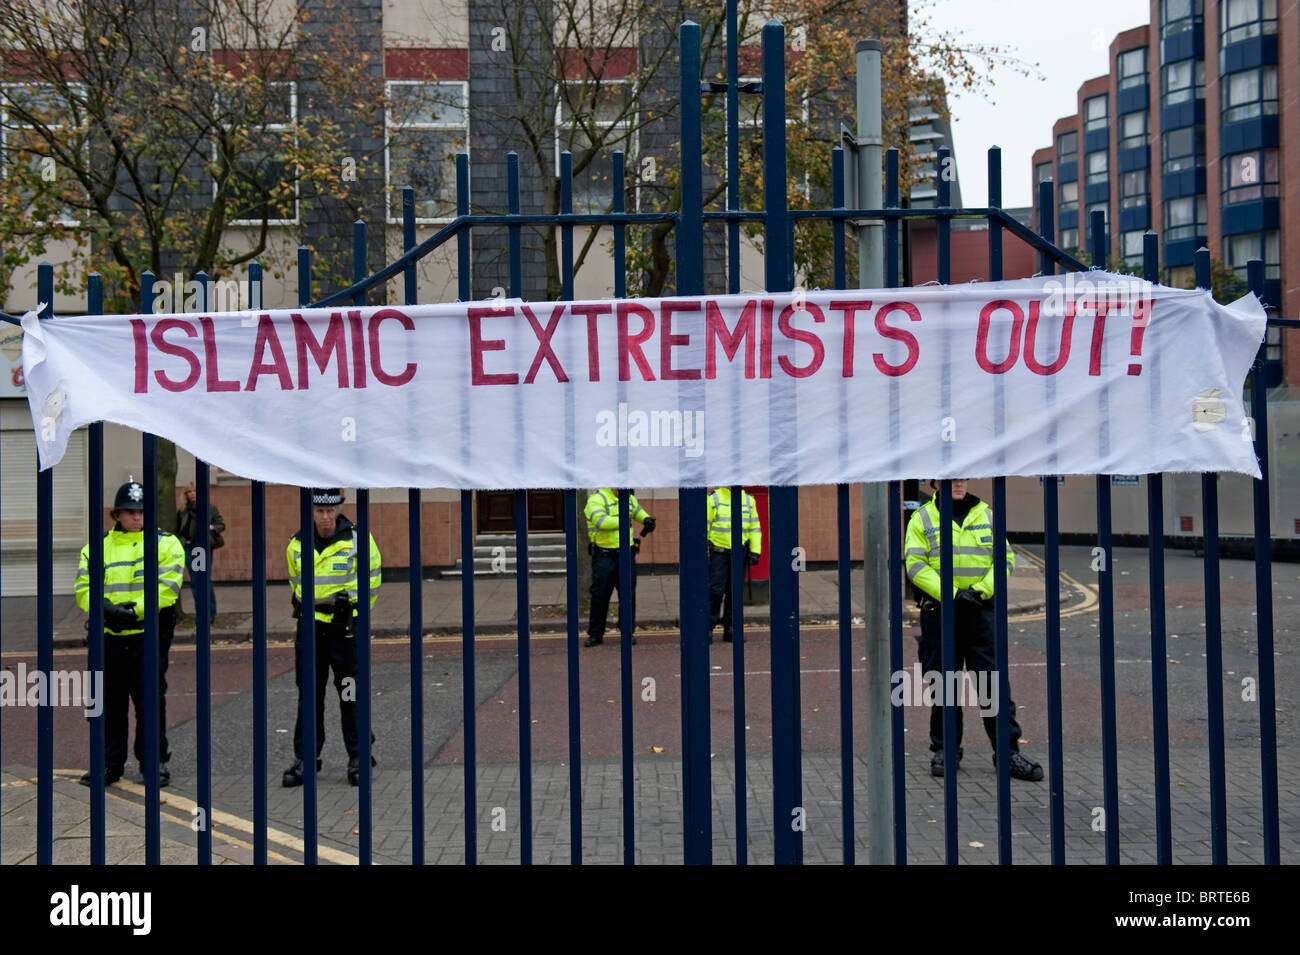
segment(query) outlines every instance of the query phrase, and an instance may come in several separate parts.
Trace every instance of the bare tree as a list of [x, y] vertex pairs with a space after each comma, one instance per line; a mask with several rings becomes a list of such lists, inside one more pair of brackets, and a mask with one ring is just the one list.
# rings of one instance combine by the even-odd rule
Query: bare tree
[[[366, 53], [347, 49], [350, 9], [346, 2], [286, 4], [257, 0], [10, 0], [0, 7], [0, 53], [5, 79], [0, 92], [0, 293], [7, 293], [13, 270], [59, 245], [65, 257], [55, 267], [60, 289], [75, 293], [91, 268], [103, 275], [107, 311], [135, 311], [145, 268], [160, 276], [173, 267], [220, 276], [258, 258], [276, 266], [274, 236], [301, 234], [308, 204], [330, 202], [357, 205], [356, 184], [370, 159], [350, 148], [338, 115], [374, 116], [382, 108], [383, 88]], [[158, 450], [160, 514], [173, 514], [175, 450], [164, 441]]]

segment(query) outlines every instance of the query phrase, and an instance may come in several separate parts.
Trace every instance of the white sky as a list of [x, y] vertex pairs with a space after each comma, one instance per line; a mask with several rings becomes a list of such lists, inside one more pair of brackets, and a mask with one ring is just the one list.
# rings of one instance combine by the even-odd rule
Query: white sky
[[1150, 5], [1144, 0], [911, 0], [912, 9], [923, 8], [936, 28], [953, 36], [962, 45], [996, 45], [1012, 47], [1019, 58], [1037, 66], [1036, 74], [1026, 78], [1005, 67], [992, 71], [992, 85], [985, 90], [992, 103], [975, 94], [949, 95], [955, 150], [963, 204], [977, 208], [987, 203], [987, 149], [994, 144], [1002, 148], [1003, 206], [1015, 207], [1031, 205], [1031, 157], [1034, 150], [1051, 144], [1051, 127], [1057, 118], [1075, 113], [1077, 88], [1086, 80], [1109, 70], [1108, 48], [1117, 33], [1150, 22]]

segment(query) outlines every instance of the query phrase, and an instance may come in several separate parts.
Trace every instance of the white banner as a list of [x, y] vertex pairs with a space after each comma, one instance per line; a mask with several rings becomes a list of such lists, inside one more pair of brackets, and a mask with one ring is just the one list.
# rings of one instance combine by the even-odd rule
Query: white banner
[[1206, 293], [1154, 286], [1131, 277], [1095, 273], [961, 286], [565, 303], [496, 301], [419, 306], [38, 319], [24, 316], [24, 371], [42, 469], [59, 462], [72, 429], [103, 419], [158, 434], [228, 472], [263, 481], [302, 486], [500, 488], [823, 484], [921, 477], [1222, 471], [1259, 475], [1242, 395], [1245, 378], [1265, 331], [1265, 312], [1252, 295], [1224, 308]]

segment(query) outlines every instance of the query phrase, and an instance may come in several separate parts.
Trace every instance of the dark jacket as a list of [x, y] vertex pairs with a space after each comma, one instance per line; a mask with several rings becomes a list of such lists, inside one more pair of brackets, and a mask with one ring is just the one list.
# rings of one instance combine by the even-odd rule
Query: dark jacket
[[[197, 536], [196, 517], [196, 509], [188, 505], [185, 509], [177, 512], [177, 535], [183, 543], [187, 552], [191, 549]], [[225, 531], [226, 526], [216, 506], [209, 501], [210, 520], [209, 547], [214, 550], [225, 545], [221, 535]]]

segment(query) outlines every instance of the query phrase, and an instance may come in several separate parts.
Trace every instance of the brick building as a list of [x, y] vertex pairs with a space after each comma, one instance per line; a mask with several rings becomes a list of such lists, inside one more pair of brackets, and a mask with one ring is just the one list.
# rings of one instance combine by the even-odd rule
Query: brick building
[[[1300, 6], [1281, 0], [1150, 0], [1150, 23], [1119, 33], [1110, 45], [1110, 73], [1088, 80], [1078, 89], [1077, 112], [1052, 124], [1052, 144], [1033, 153], [1033, 182], [1054, 179], [1056, 242], [1064, 248], [1091, 248], [1087, 229], [1093, 210], [1105, 213], [1109, 257], [1129, 268], [1141, 269], [1144, 232], [1151, 228], [1159, 233], [1162, 282], [1181, 288], [1191, 285], [1195, 250], [1204, 246], [1244, 281], [1247, 260], [1258, 257], [1265, 262], [1264, 302], [1288, 317], [1300, 312], [1300, 26]], [[1268, 374], [1270, 385], [1300, 383], [1300, 339], [1275, 327], [1269, 331]]]
[[[501, 213], [508, 209], [506, 152], [519, 153], [522, 213], [546, 212], [544, 191], [554, 183], [562, 147], [579, 155], [584, 143], [566, 103], [566, 92], [589, 79], [594, 58], [604, 92], [595, 103], [595, 125], [628, 135], [610, 139], [627, 153], [628, 181], [647, 183], [644, 157], [662, 157], [659, 175], [676, 159], [676, 120], [659, 107], [677, 97], [676, 59], [668, 54], [649, 87], [639, 88], [639, 113], [619, 114], [644, 65], [675, 45], [680, 19], [717, 19], [718, 9], [692, 10], [675, 3], [645, 4], [635, 33], [603, 38], [601, 50], [574, 48], [547, 8], [508, 0], [431, 0], [421, 3], [359, 0], [348, 5], [349, 50], [370, 53], [369, 79], [382, 84], [388, 103], [366, 115], [328, 109], [314, 94], [309, 70], [277, 83], [284, 100], [286, 129], [324, 112], [345, 131], [357, 154], [380, 158], [362, 172], [359, 211], [308, 202], [310, 182], [274, 216], [272, 244], [286, 266], [263, 279], [261, 303], [266, 308], [297, 305], [296, 244], [302, 241], [323, 255], [347, 256], [351, 248], [351, 219], [358, 213], [367, 221], [369, 265], [392, 259], [402, 247], [400, 186], [410, 183], [416, 190], [417, 242], [433, 234], [455, 215], [455, 152], [468, 151], [472, 162], [472, 212]], [[4, 468], [3, 582], [5, 596], [35, 593], [34, 447], [22, 383], [18, 338], [2, 335], [7, 363], [0, 398], [0, 455]], [[79, 549], [85, 538], [88, 441], [84, 432], [75, 435], [55, 476], [55, 591], [70, 593]], [[213, 561], [217, 580], [244, 580], [251, 576], [248, 481], [213, 469], [212, 499], [227, 521], [226, 544]], [[460, 557], [460, 494], [454, 490], [422, 491], [423, 565], [449, 567]], [[371, 493], [371, 522], [389, 568], [407, 563], [407, 491], [377, 489]], [[508, 285], [505, 230], [480, 229], [472, 235], [473, 296], [486, 297]], [[299, 520], [295, 488], [267, 488], [267, 567], [272, 580], [285, 577], [284, 545]], [[835, 559], [834, 489], [815, 487], [800, 497], [810, 560]], [[140, 435], [109, 423], [105, 427], [104, 500], [130, 476], [141, 478]], [[643, 562], [676, 563], [676, 490], [643, 490], [641, 496], [660, 518], [660, 532], [646, 541]], [[417, 268], [420, 302], [455, 300], [459, 278], [453, 245], [428, 256]], [[593, 245], [574, 283], [578, 299], [613, 296], [613, 261], [606, 228]], [[607, 209], [612, 190], [607, 155], [574, 176], [575, 211]], [[543, 235], [525, 229], [521, 295], [534, 300], [548, 297]], [[476, 494], [476, 531], [514, 527], [509, 492]], [[2, 309], [19, 314], [36, 304], [35, 261], [16, 269]], [[706, 279], [711, 288], [725, 288], [726, 230], [716, 225], [705, 234]], [[743, 240], [741, 288], [763, 285], [763, 260], [749, 240]], [[530, 495], [530, 513], [562, 519], [556, 491]], [[84, 294], [55, 294], [54, 312], [79, 315], [88, 307]], [[185, 249], [168, 255], [164, 274], [189, 279]], [[546, 132], [539, 148], [518, 120], [532, 110]], [[193, 479], [194, 459], [178, 448], [177, 486]], [[756, 78], [757, 46], [742, 49], [742, 81]], [[304, 28], [324, 35], [332, 26], [327, 5]], [[257, 224], [232, 228], [226, 239], [236, 245], [251, 240]], [[567, 65], [559, 84], [544, 71], [558, 58]], [[45, 259], [57, 263], [68, 254], [54, 241]], [[742, 114], [742, 135], [757, 135], [758, 123]], [[860, 522], [854, 518], [854, 550], [861, 554]], [[720, 47], [709, 57], [707, 73], [722, 62]], [[401, 300], [401, 283], [394, 281], [388, 291], [390, 300]], [[588, 231], [575, 228], [575, 247], [583, 249]], [[804, 115], [805, 122], [841, 119]]]

